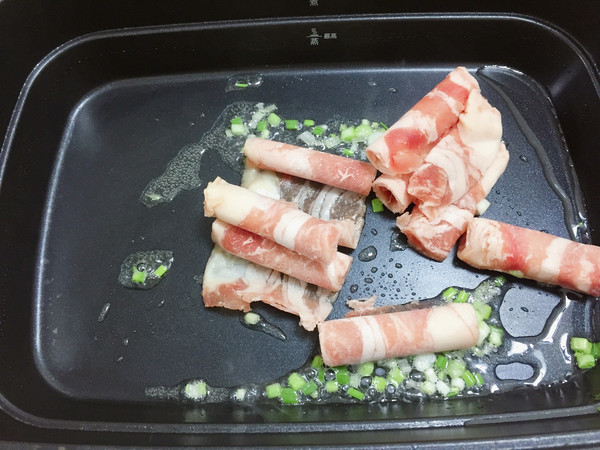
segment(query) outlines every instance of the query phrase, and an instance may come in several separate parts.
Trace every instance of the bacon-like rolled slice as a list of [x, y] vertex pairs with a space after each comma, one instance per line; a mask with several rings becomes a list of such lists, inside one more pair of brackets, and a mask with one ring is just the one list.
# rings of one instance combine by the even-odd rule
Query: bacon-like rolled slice
[[391, 211], [397, 213], [403, 213], [412, 202], [413, 201], [412, 197], [408, 192], [408, 182], [410, 174], [393, 176], [384, 174], [376, 179], [373, 183], [372, 188], [378, 199]]
[[334, 224], [314, 217], [299, 210], [295, 204], [285, 201], [275, 200], [239, 186], [232, 185], [218, 177], [213, 182], [209, 183], [204, 192], [204, 212], [206, 217], [215, 217], [221, 220], [249, 231], [271, 240], [308, 258], [328, 264], [337, 258], [337, 248], [340, 238], [340, 229]]
[[458, 120], [459, 116], [465, 109], [470, 92], [474, 90], [480, 90], [477, 82], [464, 67], [459, 67], [453, 70], [450, 74], [385, 132], [384, 135], [368, 146], [366, 153], [368, 158], [375, 167], [383, 173], [393, 175], [411, 173], [419, 167], [430, 150]]
[[241, 228], [229, 224], [217, 219], [212, 223], [212, 238], [214, 242], [228, 252], [247, 260], [332, 291], [340, 291], [352, 263], [352, 257], [338, 252], [332, 262], [325, 264], [319, 261], [307, 258], [270, 240]]
[[478, 182], [484, 172], [493, 162], [500, 147], [502, 132], [501, 116], [498, 110], [492, 107], [478, 91], [472, 91], [467, 102], [465, 112], [461, 114], [457, 125], [449, 130], [448, 134], [441, 139], [432, 149], [426, 157], [423, 164], [411, 175], [408, 185], [408, 192], [423, 208], [439, 206], [453, 203], [466, 194], [472, 185]]
[[519, 227], [483, 218], [475, 218], [469, 225], [465, 234], [459, 244], [458, 257], [469, 265], [482, 269], [496, 270], [544, 283], [557, 285], [597, 297], [600, 296], [600, 247], [580, 243], [538, 231]]
[[371, 192], [371, 187], [377, 171], [375, 167], [368, 163], [307, 148], [254, 137], [246, 140], [244, 147], [244, 153], [251, 162], [260, 168], [267, 169], [321, 183], [358, 193], [366, 197]]
[[206, 265], [203, 279], [202, 294], [204, 305], [208, 307], [223, 307], [234, 310], [249, 311], [252, 302], [261, 301], [286, 312], [298, 315], [300, 319], [300, 325], [309, 331], [313, 330], [319, 322], [324, 321], [332, 310], [337, 294], [333, 292], [308, 283], [237, 257], [225, 251], [220, 246], [215, 246]]
[[330, 221], [336, 225], [340, 231], [339, 245], [351, 248], [356, 248], [363, 228], [366, 209], [365, 197], [357, 193], [334, 187], [329, 185], [311, 181], [289, 175], [258, 168], [248, 160], [242, 179], [242, 186], [246, 188], [277, 200], [281, 199], [294, 203], [304, 212], [320, 219]]
[[318, 327], [321, 354], [325, 363], [330, 366], [350, 364], [418, 354], [471, 348], [477, 344], [479, 336], [478, 322], [473, 306], [468, 303], [452, 303], [447, 305], [393, 313], [346, 318], [321, 322]]
[[469, 223], [473, 218], [477, 210], [477, 204], [487, 196], [494, 185], [506, 168], [510, 155], [502, 143], [500, 150], [491, 166], [485, 172], [479, 183], [474, 184], [466, 194], [453, 204], [430, 209], [429, 216], [425, 215], [419, 206], [415, 206], [410, 213], [406, 213], [397, 218], [397, 225], [403, 234], [405, 234], [410, 245], [420, 253], [437, 261], [443, 261], [447, 256], [459, 238], [466, 230]]

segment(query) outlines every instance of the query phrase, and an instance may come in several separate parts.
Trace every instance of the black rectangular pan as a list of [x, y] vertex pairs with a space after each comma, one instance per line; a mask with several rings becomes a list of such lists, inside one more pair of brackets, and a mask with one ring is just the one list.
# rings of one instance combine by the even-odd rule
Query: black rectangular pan
[[[513, 390], [492, 395], [441, 402], [306, 406], [257, 405], [245, 408], [229, 403], [202, 405], [157, 401], [147, 396], [148, 386], [173, 386], [185, 379], [204, 378], [213, 386], [265, 382], [301, 366], [314, 350], [317, 337], [298, 328], [295, 318], [265, 308], [264, 313], [290, 337], [283, 343], [240, 327], [237, 313], [203, 309], [198, 281], [212, 245], [203, 213], [201, 188], [183, 192], [173, 202], [148, 209], [138, 199], [148, 181], [160, 174], [182, 147], [200, 140], [228, 105], [241, 101], [276, 103], [283, 115], [327, 120], [336, 115], [392, 122], [453, 68], [463, 64], [479, 78], [485, 96], [503, 113], [504, 136], [511, 154], [511, 164], [491, 195], [489, 217], [593, 243], [600, 242], [600, 209], [595, 171], [600, 159], [596, 146], [600, 132], [593, 122], [600, 112], [598, 79], [588, 58], [570, 38], [549, 25], [515, 15], [448, 15], [380, 16], [242, 21], [100, 32], [77, 38], [48, 55], [30, 75], [19, 98], [2, 151], [0, 269], [1, 403], [5, 413], [35, 428], [133, 433], [145, 432], [228, 436], [204, 441], [216, 445], [239, 442], [235, 436], [252, 432], [256, 444], [266, 434], [280, 434], [279, 443], [351, 442], [361, 430], [394, 430], [405, 434], [382, 434], [374, 441], [509, 438], [514, 422], [531, 421], [527, 434], [536, 434], [542, 418], [560, 422], [575, 417], [585, 430], [597, 409], [597, 370], [564, 378], [551, 356], [540, 382], [512, 381]], [[372, 245], [378, 248], [377, 261], [356, 262], [331, 317], [345, 314], [344, 299], [375, 293], [388, 303], [434, 296], [449, 284], [473, 288], [490, 274], [467, 269], [453, 255], [443, 264], [432, 263], [406, 248], [390, 248], [392, 217], [369, 214], [359, 249]], [[539, 347], [548, 317], [556, 317], [562, 304], [560, 291], [519, 281], [503, 305], [502, 323], [511, 334]], [[121, 261], [131, 252], [164, 247], [175, 252], [175, 264], [167, 280], [148, 292], [126, 290], [116, 282]], [[576, 300], [559, 323], [561, 341], [552, 342], [560, 357], [565, 338], [576, 333], [595, 338], [595, 300]], [[236, 183], [240, 175], [220, 159], [218, 151], [207, 149], [200, 174], [204, 184], [218, 174]], [[261, 74], [261, 86], [242, 90], [226, 90], [230, 78], [245, 74]], [[384, 297], [389, 272], [400, 290]], [[364, 280], [375, 266], [379, 272], [374, 284]], [[547, 52], [523, 52], [522, 48], [545, 48]]]

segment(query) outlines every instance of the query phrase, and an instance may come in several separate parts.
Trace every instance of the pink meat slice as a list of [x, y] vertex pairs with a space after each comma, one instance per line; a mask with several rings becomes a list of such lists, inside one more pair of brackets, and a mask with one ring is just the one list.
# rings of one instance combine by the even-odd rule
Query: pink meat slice
[[375, 178], [377, 169], [368, 163], [315, 150], [269, 140], [253, 137], [246, 140], [244, 147], [244, 152], [247, 158], [258, 167], [314, 181], [358, 193], [366, 197], [370, 192], [372, 183]]
[[419, 206], [415, 206], [410, 213], [405, 213], [397, 218], [397, 225], [402, 233], [406, 235], [409, 244], [421, 254], [437, 261], [443, 261], [447, 256], [459, 238], [466, 230], [469, 223], [474, 217], [477, 210], [477, 204], [487, 196], [493, 186], [505, 170], [509, 159], [509, 153], [502, 143], [493, 164], [488, 168], [479, 182], [471, 186], [468, 192], [455, 203], [448, 205], [430, 209], [427, 216]]
[[384, 314], [371, 315], [326, 321], [318, 324], [318, 329], [321, 352], [324, 362], [329, 366], [337, 366], [418, 354], [471, 348], [478, 342], [479, 334], [478, 323], [473, 306], [467, 303], [453, 303], [442, 306]]
[[502, 131], [501, 116], [498, 110], [492, 107], [478, 91], [472, 91], [469, 96], [465, 110], [460, 116], [457, 125], [452, 127], [448, 132], [432, 149], [426, 157], [423, 164], [411, 175], [408, 185], [408, 192], [423, 208], [439, 206], [453, 203], [467, 193], [471, 186], [480, 180], [484, 172], [493, 162], [499, 147]]
[[466, 233], [459, 243], [458, 257], [468, 264], [477, 268], [495, 270], [512, 274], [544, 283], [557, 285], [597, 297], [600, 296], [600, 247], [576, 242], [542, 232], [477, 217], [469, 225]]
[[332, 291], [340, 291], [352, 263], [352, 257], [338, 252], [332, 262], [325, 264], [319, 261], [307, 258], [272, 241], [249, 231], [229, 224], [217, 219], [213, 222], [211, 235], [214, 242], [228, 252], [239, 257], [260, 265], [277, 271]]
[[220, 246], [215, 246], [205, 268], [202, 290], [202, 296], [205, 307], [223, 307], [234, 310], [249, 311], [253, 302], [260, 301], [268, 304], [276, 308], [299, 316], [301, 326], [311, 332], [318, 323], [325, 320], [331, 312], [337, 295], [333, 292], [239, 258], [225, 251]]
[[221, 220], [249, 231], [271, 240], [306, 257], [327, 264], [337, 259], [337, 248], [340, 238], [340, 230], [336, 224], [313, 217], [301, 211], [295, 204], [280, 200], [275, 200], [242, 187], [230, 184], [218, 177], [213, 182], [209, 183], [204, 192], [204, 214], [208, 217], [215, 217]]
[[446, 133], [450, 128], [458, 122], [459, 115], [464, 111], [470, 92], [474, 90], [479, 91], [479, 85], [463, 66], [453, 70], [450, 74], [385, 132], [384, 135], [368, 146], [366, 153], [368, 158], [375, 167], [383, 173], [393, 175], [411, 173], [419, 167], [430, 150]]
[[383, 174], [376, 179], [373, 183], [372, 188], [378, 199], [391, 211], [397, 213], [403, 213], [406, 209], [413, 201], [412, 197], [408, 192], [408, 181], [410, 177], [410, 174], [400, 175], [395, 176]]

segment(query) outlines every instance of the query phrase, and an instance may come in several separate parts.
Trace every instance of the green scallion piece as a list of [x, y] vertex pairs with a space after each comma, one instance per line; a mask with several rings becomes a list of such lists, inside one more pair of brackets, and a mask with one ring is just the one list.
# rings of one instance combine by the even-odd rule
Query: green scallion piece
[[457, 289], [453, 287], [449, 287], [442, 293], [442, 297], [446, 300], [451, 302], [458, 293], [458, 291]]
[[294, 404], [298, 403], [298, 399], [295, 391], [291, 388], [284, 388], [281, 390], [281, 394], [280, 396], [284, 404]]
[[510, 269], [509, 274], [517, 278], [523, 278], [524, 276], [523, 272], [519, 270], [511, 270]]
[[361, 363], [358, 369], [358, 373], [362, 376], [369, 376], [373, 373], [374, 369], [374, 363], [372, 362], [365, 362]]
[[243, 124], [242, 118], [238, 116], [231, 119], [231, 124], [239, 124], [239, 125]]
[[382, 203], [378, 198], [374, 198], [371, 202], [373, 212], [376, 213], [382, 212], [384, 211], [384, 207]]
[[337, 382], [338, 381], [330, 380], [332, 381], [327, 381], [325, 384], [325, 388], [327, 392], [332, 393], [338, 392], [339, 386]]
[[355, 126], [351, 126], [346, 128], [340, 132], [340, 137], [344, 142], [348, 142], [352, 141], [355, 137]]
[[476, 384], [479, 386], [481, 386], [484, 384], [484, 380], [482, 375], [480, 372], [476, 372], [473, 374], [476, 380]]
[[465, 303], [467, 302], [469, 297], [469, 293], [465, 291], [461, 290], [453, 301], [457, 303]]
[[438, 368], [440, 370], [444, 370], [447, 368], [448, 364], [448, 359], [443, 355], [438, 355], [434, 364], [436, 368]]
[[387, 377], [388, 381], [389, 381], [396, 385], [399, 385], [405, 380], [406, 376], [403, 371], [399, 368], [395, 367], [389, 370]]
[[336, 376], [336, 381], [341, 385], [345, 385], [349, 384], [350, 380], [350, 372], [346, 369], [341, 369], [337, 371]]
[[249, 325], [255, 325], [259, 323], [260, 319], [260, 315], [256, 313], [252, 312], [249, 312], [244, 314], [244, 322]]
[[491, 325], [490, 326], [490, 333], [488, 339], [491, 344], [497, 347], [502, 345], [502, 342], [504, 330], [501, 328]]
[[324, 134], [325, 130], [324, 128], [320, 126], [317, 126], [313, 128], [312, 133], [316, 136], [320, 136]]
[[295, 372], [291, 373], [288, 378], [288, 383], [291, 388], [295, 391], [297, 391], [303, 388], [307, 383], [305, 379], [299, 374]]
[[476, 379], [474, 375], [468, 370], [465, 370], [462, 375], [461, 378], [465, 381], [465, 385], [468, 387], [473, 387], [476, 383]]
[[461, 360], [452, 359], [448, 363], [447, 369], [448, 375], [452, 378], [460, 378], [466, 370], [466, 363]]
[[372, 380], [372, 385], [378, 392], [382, 392], [386, 389], [387, 383], [387, 382], [386, 378], [379, 376], [374, 376]]
[[384, 129], [384, 130], [388, 130], [389, 127], [385, 124], [383, 122], [379, 122], [380, 124]]
[[600, 358], [600, 343], [593, 343], [592, 346], [592, 355], [596, 358]]
[[588, 339], [580, 337], [572, 337], [570, 341], [570, 346], [572, 351], [576, 352], [580, 352], [584, 354], [592, 354], [593, 346], [591, 342]]
[[256, 128], [257, 132], [263, 133], [262, 132], [268, 129], [268, 123], [266, 120], [262, 120], [257, 123]]
[[159, 277], [162, 277], [167, 271], [168, 270], [166, 266], [164, 265], [160, 265], [154, 272], [155, 275]]
[[581, 369], [589, 369], [595, 366], [596, 364], [596, 360], [593, 355], [589, 354], [586, 354], [576, 353], [577, 366]]
[[278, 115], [274, 113], [270, 113], [268, 117], [267, 118], [268, 124], [274, 127], [278, 126], [281, 122], [282, 120]]
[[233, 123], [231, 125], [231, 131], [233, 135], [238, 135], [236, 136], [243, 135], [245, 132], [245, 128], [243, 124]]
[[363, 140], [373, 133], [373, 131], [370, 125], [362, 124], [364, 125], [360, 125], [355, 128], [354, 133], [355, 137], [360, 140]]
[[344, 155], [351, 157], [355, 156], [354, 155], [354, 153], [351, 149], [345, 148], [343, 150]]
[[303, 121], [303, 125], [307, 127], [311, 127], [315, 125], [315, 121], [310, 119], [306, 119]]
[[347, 390], [348, 395], [360, 401], [361, 400], [363, 400], [365, 396], [361, 391], [355, 388], [352, 387]]
[[299, 128], [299, 124], [298, 120], [292, 119], [286, 119], [285, 122], [285, 128], [289, 130], [298, 130]]
[[144, 283], [147, 277], [147, 273], [144, 271], [139, 271], [136, 266], [133, 266], [133, 273], [131, 279], [134, 283], [136, 283], [140, 284]]
[[323, 359], [320, 355], [316, 355], [313, 359], [311, 363], [311, 366], [314, 368], [322, 368], [324, 364]]
[[301, 390], [306, 395], [311, 395], [318, 390], [318, 386], [315, 381], [312, 380], [306, 384]]
[[473, 306], [478, 313], [479, 311], [479, 314], [482, 320], [486, 320], [490, 317], [492, 310], [491, 306], [488, 304], [484, 303], [480, 301], [475, 301], [474, 303], [473, 301]]
[[454, 397], [458, 395], [459, 394], [459, 390], [455, 388], [452, 388], [446, 395], [445, 397], [448, 398]]
[[249, 84], [241, 82], [236, 82], [235, 85], [235, 87], [242, 88], [247, 88]]
[[280, 397], [282, 390], [282, 385], [278, 383], [274, 383], [266, 386], [266, 391], [267, 397], [271, 399]]
[[494, 281], [495, 285], [498, 287], [499, 287], [503, 286], [506, 282], [506, 277], [502, 275], [496, 277]]

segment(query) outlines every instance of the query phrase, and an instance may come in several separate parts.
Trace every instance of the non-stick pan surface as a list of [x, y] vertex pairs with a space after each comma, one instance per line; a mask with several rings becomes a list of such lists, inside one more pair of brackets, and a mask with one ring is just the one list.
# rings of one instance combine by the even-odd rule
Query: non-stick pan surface
[[[282, 329], [288, 338], [285, 342], [241, 327], [238, 312], [204, 308], [200, 294], [203, 269], [212, 247], [209, 235], [210, 220], [202, 216], [202, 188], [217, 175], [237, 184], [241, 173], [222, 160], [216, 147], [203, 153], [199, 188], [184, 191], [171, 202], [148, 208], [139, 201], [143, 190], [185, 146], [201, 141], [228, 106], [240, 101], [276, 103], [282, 116], [326, 122], [336, 116], [392, 123], [457, 65], [466, 65], [480, 81], [484, 95], [503, 113], [504, 139], [511, 154], [509, 167], [492, 192], [487, 217], [588, 242], [594, 240], [600, 211], [593, 168], [600, 157], [595, 148], [599, 131], [589, 125], [592, 113], [600, 110], [597, 85], [581, 54], [561, 34], [521, 18], [487, 17], [487, 28], [467, 17], [442, 18], [426, 17], [247, 23], [101, 33], [78, 40], [50, 55], [30, 77], [14, 116], [2, 156], [2, 307], [3, 359], [11, 370], [2, 374], [2, 391], [7, 406], [30, 422], [50, 420], [71, 427], [80, 420], [122, 422], [303, 422], [302, 414], [263, 409], [233, 417], [229, 406], [196, 415], [181, 415], [180, 405], [163, 405], [146, 397], [148, 386], [171, 386], [190, 378], [201, 378], [215, 386], [263, 383], [301, 366], [315, 350], [316, 335], [299, 328], [297, 318], [261, 305], [256, 309]], [[368, 208], [365, 230], [356, 253], [372, 245], [378, 253], [370, 262], [356, 259], [331, 317], [341, 317], [347, 311], [344, 300], [377, 294], [381, 305], [431, 297], [450, 285], [472, 288], [492, 274], [465, 267], [453, 254], [442, 264], [420, 257], [395, 234], [392, 214], [375, 214]], [[409, 405], [370, 417], [408, 420], [517, 411], [551, 410], [564, 402], [554, 383], [565, 380], [562, 345], [570, 334], [593, 336], [594, 306], [586, 298], [575, 301], [562, 319], [555, 353], [549, 351], [542, 379], [524, 392], [536, 401], [514, 405], [512, 393], [497, 395], [494, 405], [485, 400], [459, 401], [448, 411], [437, 405]], [[511, 335], [535, 343], [551, 315], [564, 301], [560, 290], [516, 279], [501, 308], [502, 324]], [[153, 249], [173, 250], [173, 268], [160, 285], [150, 291], [128, 290], [117, 283], [121, 261], [132, 252]], [[543, 60], [510, 52], [523, 40], [551, 47], [553, 57]], [[259, 74], [261, 86], [238, 90], [226, 90], [231, 76]], [[566, 406], [586, 406], [593, 400], [572, 395]], [[285, 30], [292, 38], [292, 49], [272, 37]], [[520, 35], [500, 46], [493, 37]], [[582, 390], [577, 379], [564, 389]], [[329, 421], [345, 417], [334, 408]], [[313, 408], [307, 418], [324, 416]], [[525, 385], [522, 379], [511, 383], [516, 388]], [[357, 420], [366, 412], [357, 408]]]

